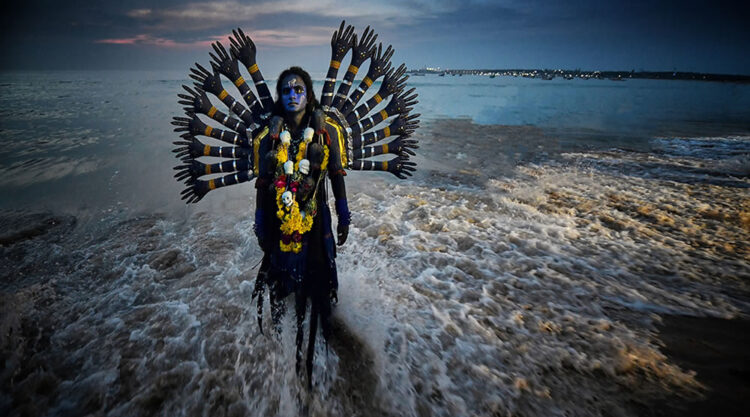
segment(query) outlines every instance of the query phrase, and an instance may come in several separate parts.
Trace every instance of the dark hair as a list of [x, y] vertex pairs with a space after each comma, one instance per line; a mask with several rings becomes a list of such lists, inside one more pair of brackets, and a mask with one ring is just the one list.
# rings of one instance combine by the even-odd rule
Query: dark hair
[[285, 70], [279, 75], [276, 86], [276, 99], [274, 106], [273, 113], [276, 115], [284, 116], [286, 112], [281, 101], [281, 92], [283, 80], [290, 75], [296, 75], [302, 78], [305, 85], [307, 102], [305, 109], [305, 117], [309, 117], [318, 105], [313, 88], [313, 84], [310, 75], [300, 67], [294, 66]]

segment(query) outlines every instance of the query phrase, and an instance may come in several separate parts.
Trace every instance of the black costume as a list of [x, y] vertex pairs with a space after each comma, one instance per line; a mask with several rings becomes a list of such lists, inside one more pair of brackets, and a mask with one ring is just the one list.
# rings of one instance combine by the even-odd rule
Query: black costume
[[[301, 239], [302, 248], [298, 256], [282, 251], [278, 242], [282, 239], [281, 222], [277, 215], [277, 205], [273, 175], [277, 167], [270, 155], [279, 144], [277, 138], [280, 132], [265, 129], [253, 141], [254, 156], [258, 162], [257, 167], [256, 231], [264, 253], [253, 296], [259, 296], [258, 309], [259, 326], [261, 325], [263, 288], [268, 287], [274, 323], [278, 323], [284, 311], [283, 299], [292, 292], [296, 294], [296, 311], [298, 319], [298, 366], [301, 355], [302, 333], [301, 323], [304, 318], [307, 298], [311, 300], [311, 335], [316, 334], [318, 316], [326, 340], [330, 332], [331, 301], [335, 301], [338, 285], [337, 272], [335, 262], [336, 252], [325, 180], [318, 180], [313, 188], [305, 191], [308, 198], [314, 198], [317, 209], [311, 228]], [[311, 115], [306, 116], [314, 127], [320, 145], [326, 146], [329, 151], [328, 162], [324, 172], [311, 171], [311, 176], [317, 179], [326, 175], [330, 178], [332, 190], [337, 203], [339, 222], [348, 226], [350, 219], [348, 211], [340, 146], [343, 142], [343, 135], [340, 128], [331, 120], [326, 121], [323, 112], [317, 111]], [[302, 141], [302, 131], [291, 133], [292, 140], [290, 144], [290, 154], [296, 154]], [[310, 336], [308, 348], [308, 373], [311, 369], [315, 337]], [[272, 123], [271, 126], [278, 126], [282, 122]]]
[[[256, 233], [264, 253], [253, 296], [258, 298], [258, 322], [262, 329], [262, 299], [267, 287], [275, 324], [284, 312], [283, 299], [291, 293], [295, 293], [297, 320], [297, 364], [299, 370], [303, 335], [301, 325], [304, 320], [307, 300], [311, 300], [311, 314], [307, 361], [308, 384], [311, 380], [314, 344], [319, 318], [325, 339], [330, 335], [331, 302], [337, 301], [338, 278], [335, 261], [336, 253], [325, 176], [329, 177], [338, 215], [339, 227], [347, 230], [350, 219], [343, 177], [346, 169], [389, 171], [401, 179], [411, 175], [416, 165], [408, 160], [417, 142], [408, 138], [418, 126], [418, 114], [410, 115], [413, 105], [417, 103], [413, 89], [404, 92], [406, 67], [391, 68], [392, 47], [374, 46], [377, 35], [367, 27], [358, 42], [353, 28], [342, 23], [331, 39], [332, 57], [323, 88], [320, 105], [306, 112], [297, 131], [289, 132], [255, 61], [255, 44], [240, 29], [232, 32], [230, 53], [217, 41], [213, 46], [211, 72], [197, 63], [190, 77], [196, 80], [195, 89], [183, 86], [188, 93], [179, 95], [188, 117], [175, 117], [176, 132], [185, 132], [174, 151], [184, 163], [176, 167], [176, 178], [187, 183], [181, 197], [189, 203], [197, 202], [213, 189], [257, 179]], [[341, 61], [350, 49], [352, 53], [351, 62], [335, 96], [333, 92]], [[347, 95], [360, 66], [367, 60], [372, 60], [367, 74], [352, 94]], [[220, 74], [232, 81], [242, 95], [244, 106], [223, 88]], [[356, 106], [379, 77], [383, 77], [380, 87], [364, 104]], [[257, 94], [250, 88], [239, 70], [238, 62], [242, 62], [253, 80]], [[222, 163], [206, 164], [197, 160], [203, 156], [229, 158]], [[199, 139], [198, 134], [233, 145], [214, 146]], [[229, 111], [223, 112], [213, 105], [207, 94], [215, 96]], [[366, 160], [381, 153], [397, 155], [389, 160]], [[203, 115], [222, 125], [220, 129], [209, 125], [197, 115]], [[380, 145], [368, 146], [393, 136], [397, 138]]]

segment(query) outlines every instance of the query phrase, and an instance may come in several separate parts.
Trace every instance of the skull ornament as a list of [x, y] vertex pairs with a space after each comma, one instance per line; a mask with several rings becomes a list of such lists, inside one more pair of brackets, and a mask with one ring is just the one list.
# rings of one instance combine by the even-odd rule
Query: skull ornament
[[302, 159], [299, 163], [299, 170], [302, 174], [307, 175], [309, 172], [310, 164], [309, 160], [305, 159]]
[[290, 175], [293, 173], [294, 165], [293, 161], [289, 160], [285, 162], [283, 166], [284, 172], [286, 175]]
[[312, 140], [314, 135], [314, 130], [310, 127], [308, 127], [304, 130], [303, 135], [304, 141], [309, 144]]
[[285, 146], [289, 146], [291, 142], [291, 134], [287, 131], [285, 130], [280, 133], [279, 137], [281, 141], [281, 143]]
[[293, 197], [291, 192], [289, 191], [285, 191], [282, 195], [281, 197], [283, 204], [287, 207], [291, 206], [293, 202]]

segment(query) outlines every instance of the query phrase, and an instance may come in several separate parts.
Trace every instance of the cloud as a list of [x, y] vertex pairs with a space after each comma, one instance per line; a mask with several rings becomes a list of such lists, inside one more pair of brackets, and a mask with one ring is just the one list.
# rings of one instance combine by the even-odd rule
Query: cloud
[[95, 43], [105, 44], [126, 45], [153, 45], [165, 47], [176, 47], [181, 46], [181, 44], [171, 39], [161, 38], [146, 34], [140, 34], [135, 36], [126, 38], [113, 38], [94, 40]]
[[[318, 45], [328, 43], [332, 32], [330, 27], [315, 26], [300, 27], [293, 30], [289, 29], [277, 30], [257, 30], [252, 32], [252, 40], [263, 45], [284, 47]], [[198, 40], [190, 41], [180, 41], [164, 37], [159, 37], [147, 34], [141, 34], [131, 37], [98, 39], [93, 43], [119, 45], [144, 45], [176, 49], [206, 48], [217, 41], [229, 46], [229, 34], [207, 36]]]
[[122, 38], [113, 38], [96, 40], [95, 43], [121, 45], [145, 45], [177, 49], [202, 48], [209, 47], [214, 42], [219, 41], [225, 44], [229, 45], [229, 35], [224, 35], [212, 36], [202, 40], [190, 42], [184, 42], [171, 39], [144, 34], [140, 34], [132, 37]]
[[277, 46], [304, 46], [325, 44], [329, 42], [332, 34], [332, 28], [319, 26], [310, 26], [293, 30], [257, 30], [252, 32], [252, 39], [259, 44]]
[[183, 49], [205, 47], [217, 40], [228, 41], [227, 33], [234, 27], [242, 27], [251, 34], [253, 40], [264, 45], [282, 47], [324, 45], [329, 42], [334, 26], [310, 25], [310, 22], [328, 21], [332, 19], [360, 20], [378, 27], [382, 30], [402, 24], [411, 23], [416, 19], [425, 19], [434, 14], [454, 9], [459, 3], [453, 0], [394, 2], [372, 2], [357, 0], [328, 0], [314, 1], [304, 0], [244, 2], [230, 1], [198, 2], [163, 7], [135, 8], [125, 11], [124, 16], [131, 20], [133, 29], [139, 34], [97, 39], [93, 43], [119, 45], [145, 45], [166, 48]]
[[357, 0], [324, 0], [316, 1], [304, 0], [241, 2], [240, 1], [195, 2], [162, 8], [134, 9], [127, 11], [127, 16], [142, 24], [151, 31], [158, 32], [189, 30], [193, 31], [252, 24], [260, 29], [271, 29], [271, 25], [284, 25], [283, 19], [317, 21], [322, 18], [331, 19], [361, 20], [386, 27], [411, 23], [417, 20], [427, 19], [456, 10], [460, 7], [471, 7], [453, 0], [439, 0], [383, 1], [377, 2]]
[[[202, 2], [190, 3], [171, 8], [159, 10], [137, 9], [129, 12], [130, 17], [159, 17], [173, 21], [197, 20], [216, 22], [252, 21], [268, 15], [291, 13], [317, 16], [351, 18], [355, 17], [390, 18], [396, 18], [417, 11], [416, 7], [420, 2], [413, 2], [404, 4], [381, 2], [377, 4], [373, 2], [352, 0], [353, 1], [329, 0], [316, 1], [304, 0], [291, 0], [283, 2], [271, 1], [266, 1], [255, 3], [242, 3], [234, 1], [221, 1], [208, 3]], [[445, 2], [424, 2], [420, 8], [422, 13], [429, 12], [431, 8], [441, 9], [441, 7], [429, 6]]]
[[143, 18], [151, 16], [153, 10], [149, 9], [132, 9], [125, 14], [128, 16], [134, 18]]
[[[528, 7], [521, 0], [388, 0], [375, 2], [363, 0], [288, 0], [283, 2], [266, 0], [221, 0], [212, 2], [196, 2], [153, 5], [138, 4], [117, 13], [127, 24], [119, 26], [117, 36], [100, 36], [94, 43], [124, 45], [147, 45], [164, 48], [196, 48], [205, 46], [217, 39], [225, 39], [232, 28], [241, 27], [257, 42], [274, 47], [325, 46], [341, 18], [355, 25], [360, 33], [366, 23], [382, 35], [404, 38], [417, 42], [468, 34], [473, 34], [479, 37], [494, 38], [500, 29], [508, 30], [511, 20], [518, 21], [518, 12], [513, 9]], [[459, 19], [468, 16], [468, 20]]]

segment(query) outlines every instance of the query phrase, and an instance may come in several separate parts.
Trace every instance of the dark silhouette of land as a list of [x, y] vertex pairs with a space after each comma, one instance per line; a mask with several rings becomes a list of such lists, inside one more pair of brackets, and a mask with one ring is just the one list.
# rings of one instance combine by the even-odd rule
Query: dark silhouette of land
[[414, 76], [432, 74], [443, 76], [479, 75], [492, 77], [501, 76], [510, 76], [551, 80], [557, 77], [570, 80], [575, 78], [586, 79], [607, 79], [617, 81], [624, 81], [628, 79], [688, 80], [697, 81], [729, 82], [740, 83], [750, 83], [750, 75], [724, 74], [672, 71], [588, 71], [577, 69], [573, 70], [557, 69], [446, 69], [425, 68], [407, 71]]

